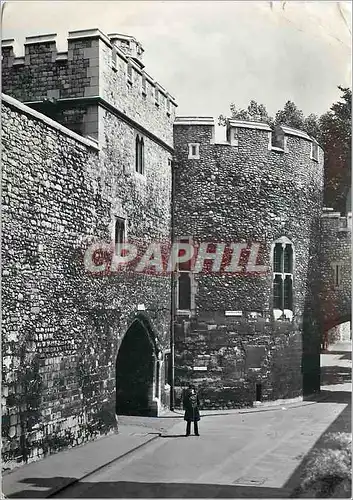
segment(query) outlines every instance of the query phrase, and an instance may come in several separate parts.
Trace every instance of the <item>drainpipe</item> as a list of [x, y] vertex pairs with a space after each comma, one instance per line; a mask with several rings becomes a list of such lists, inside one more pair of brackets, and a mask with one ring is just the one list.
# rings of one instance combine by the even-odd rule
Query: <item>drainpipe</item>
[[[171, 375], [170, 386], [170, 410], [174, 411], [175, 398], [174, 392], [175, 388], [174, 377], [174, 360], [175, 352], [174, 348], [175, 340], [175, 316], [176, 306], [175, 302], [176, 298], [175, 294], [176, 286], [176, 282], [175, 271], [173, 270], [171, 274], [171, 308], [170, 331], [170, 371]], [[175, 193], [175, 173], [177, 165], [173, 158], [171, 165], [171, 177], [172, 181], [171, 192], [171, 246], [174, 241], [174, 227]]]

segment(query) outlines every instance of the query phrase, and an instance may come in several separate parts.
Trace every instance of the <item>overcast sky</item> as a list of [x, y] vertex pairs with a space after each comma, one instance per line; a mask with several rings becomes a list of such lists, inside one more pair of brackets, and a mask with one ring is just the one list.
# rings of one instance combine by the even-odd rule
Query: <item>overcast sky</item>
[[179, 105], [178, 114], [213, 116], [228, 113], [230, 102], [235, 102], [238, 107], [246, 107], [251, 98], [265, 105], [272, 115], [288, 100], [292, 100], [306, 113], [324, 113], [339, 96], [337, 85], [351, 86], [351, 2], [309, 1], [305, 2], [231, 1], [95, 1], [27, 1], [6, 2], [3, 17], [3, 38], [16, 38], [21, 46], [26, 36], [48, 33], [57, 33], [59, 50], [65, 50], [67, 31], [99, 27], [105, 33], [117, 32], [134, 35], [145, 48], [144, 60], [147, 72], [175, 97]]

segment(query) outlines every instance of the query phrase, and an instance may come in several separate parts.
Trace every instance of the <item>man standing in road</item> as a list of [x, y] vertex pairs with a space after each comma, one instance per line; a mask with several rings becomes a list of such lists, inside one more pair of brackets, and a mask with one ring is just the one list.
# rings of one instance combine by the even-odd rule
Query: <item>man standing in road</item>
[[190, 436], [191, 426], [191, 422], [195, 423], [194, 424], [194, 432], [195, 436], [199, 436], [198, 427], [198, 421], [200, 420], [199, 405], [199, 399], [198, 395], [194, 386], [190, 385], [185, 394], [183, 400], [183, 407], [185, 411], [184, 419], [187, 423], [186, 430], [186, 436]]

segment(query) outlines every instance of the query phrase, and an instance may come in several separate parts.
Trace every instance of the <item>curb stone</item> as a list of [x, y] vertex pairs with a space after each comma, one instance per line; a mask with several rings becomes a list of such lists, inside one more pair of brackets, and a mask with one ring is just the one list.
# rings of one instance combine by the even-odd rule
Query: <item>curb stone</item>
[[[321, 396], [319, 395], [313, 395], [311, 400], [303, 401], [305, 400], [298, 401], [297, 403], [289, 399], [287, 403], [286, 400], [282, 400], [276, 404], [271, 404], [250, 408], [242, 408], [229, 410], [207, 410], [212, 413], [202, 413], [208, 411], [206, 410], [201, 410], [201, 417], [217, 416], [224, 415], [241, 414], [262, 412], [271, 411], [281, 410], [284, 406], [286, 410], [288, 409], [311, 405], [316, 403], [321, 402], [329, 398], [329, 395], [326, 394]], [[176, 410], [173, 411], [176, 415], [175, 419], [179, 417], [180, 418], [184, 416], [184, 412]], [[163, 416], [159, 417], [163, 419]]]

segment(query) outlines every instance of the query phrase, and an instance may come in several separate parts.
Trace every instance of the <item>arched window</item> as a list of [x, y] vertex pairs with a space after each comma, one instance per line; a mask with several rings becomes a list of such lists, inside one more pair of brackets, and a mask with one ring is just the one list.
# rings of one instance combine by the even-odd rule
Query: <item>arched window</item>
[[288, 314], [293, 311], [293, 267], [294, 263], [293, 254], [293, 244], [287, 237], [282, 237], [275, 241], [273, 245], [273, 308], [275, 311], [275, 317], [285, 316], [291, 318], [293, 314]]
[[136, 172], [137, 172], [143, 175], [144, 173], [144, 139], [138, 135], [136, 135], [135, 144], [135, 166]]

